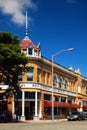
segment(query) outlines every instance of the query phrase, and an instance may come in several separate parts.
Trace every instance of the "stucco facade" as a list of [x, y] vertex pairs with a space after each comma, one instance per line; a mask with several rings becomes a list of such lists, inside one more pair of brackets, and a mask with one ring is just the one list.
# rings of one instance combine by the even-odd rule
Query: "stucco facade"
[[[6, 98], [5, 93], [9, 86], [7, 85], [0, 85], [0, 114], [6, 111], [8, 114], [14, 118], [17, 114], [19, 120], [44, 119], [44, 118], [48, 119], [52, 119], [52, 102], [54, 107], [53, 111], [55, 120], [56, 119], [61, 118], [65, 118], [68, 113], [74, 111], [87, 111], [87, 78], [82, 76], [79, 70], [75, 71], [71, 68], [66, 68], [56, 63], [53, 63], [53, 77], [52, 74], [52, 61], [44, 57], [42, 57], [41, 52], [40, 44], [39, 43], [36, 45], [29, 39], [28, 34], [28, 29], [26, 25], [26, 34], [25, 38], [21, 41], [20, 45], [22, 48], [21, 53], [24, 53], [28, 58], [29, 56], [29, 63], [26, 65], [30, 68], [26, 72], [22, 72], [20, 76], [19, 77], [19, 85], [21, 90], [16, 97], [11, 91], [8, 98]], [[53, 99], [52, 101], [52, 97], [53, 95]]]

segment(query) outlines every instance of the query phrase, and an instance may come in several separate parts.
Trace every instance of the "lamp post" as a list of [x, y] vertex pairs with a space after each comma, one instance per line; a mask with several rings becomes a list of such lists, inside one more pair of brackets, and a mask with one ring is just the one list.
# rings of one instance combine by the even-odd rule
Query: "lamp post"
[[61, 54], [63, 52], [69, 51], [73, 51], [75, 49], [73, 48], [69, 48], [67, 49], [61, 50], [58, 52], [52, 55], [52, 120], [54, 120], [54, 91], [53, 78], [54, 68], [53, 67], [54, 57], [57, 55]]

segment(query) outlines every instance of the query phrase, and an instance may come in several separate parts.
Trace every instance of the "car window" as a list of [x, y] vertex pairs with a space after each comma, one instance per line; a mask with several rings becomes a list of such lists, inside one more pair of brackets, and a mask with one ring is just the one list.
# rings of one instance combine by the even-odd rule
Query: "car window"
[[72, 115], [78, 115], [80, 113], [77, 112], [73, 112]]

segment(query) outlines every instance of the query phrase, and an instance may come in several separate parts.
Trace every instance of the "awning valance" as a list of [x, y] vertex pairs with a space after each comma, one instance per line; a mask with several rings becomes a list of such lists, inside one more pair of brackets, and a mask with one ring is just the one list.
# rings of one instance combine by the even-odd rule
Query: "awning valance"
[[[60, 102], [54, 102], [54, 107], [67, 108], [80, 108], [79, 105], [75, 104], [68, 103]], [[44, 101], [44, 107], [52, 107], [52, 102], [48, 101]]]
[[83, 110], [87, 110], [87, 105], [83, 105]]

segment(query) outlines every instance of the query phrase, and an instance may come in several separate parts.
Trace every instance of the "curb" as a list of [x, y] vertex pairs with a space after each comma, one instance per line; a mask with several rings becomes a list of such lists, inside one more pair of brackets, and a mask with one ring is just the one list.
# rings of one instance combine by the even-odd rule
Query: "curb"
[[30, 120], [22, 121], [20, 122], [27, 123], [43, 123], [56, 122], [64, 122], [68, 120], [66, 119], [60, 119], [56, 120]]

